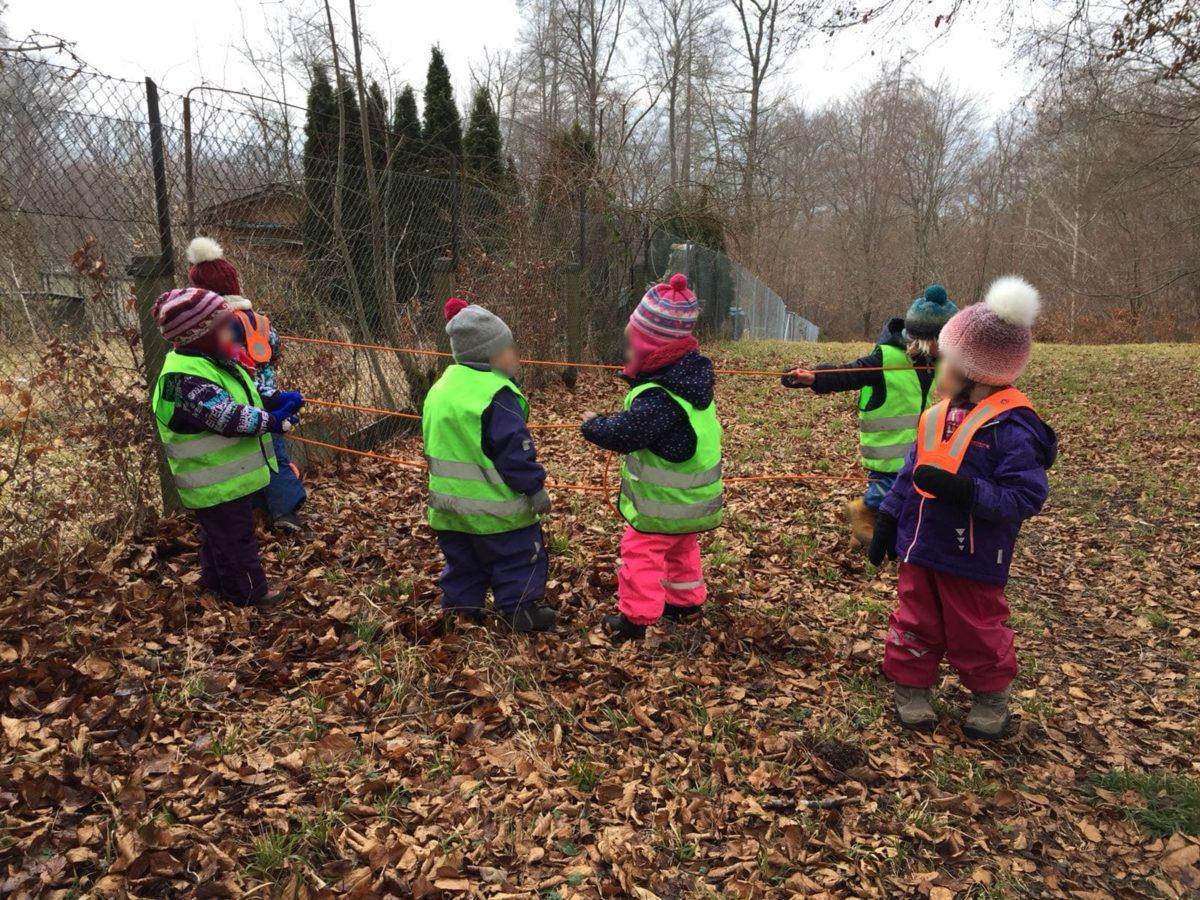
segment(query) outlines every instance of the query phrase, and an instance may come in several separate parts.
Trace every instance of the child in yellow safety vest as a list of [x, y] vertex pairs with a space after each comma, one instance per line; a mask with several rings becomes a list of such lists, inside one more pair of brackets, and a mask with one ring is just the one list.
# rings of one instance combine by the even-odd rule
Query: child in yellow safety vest
[[621, 542], [621, 567], [618, 574], [618, 613], [605, 618], [604, 625], [614, 643], [643, 638], [647, 626], [664, 617], [681, 620], [698, 614], [706, 598], [698, 534], [716, 527], [722, 522], [721, 432], [714, 401], [714, 374], [711, 360], [701, 354], [693, 333], [701, 308], [684, 275], [676, 274], [668, 282], [651, 287], [633, 312], [626, 330], [627, 364], [622, 374], [631, 384], [622, 411], [605, 416], [587, 415], [582, 426], [583, 437], [596, 445], [625, 455], [621, 470], [620, 511], [628, 524]]
[[783, 376], [782, 383], [789, 388], [807, 387], [819, 394], [858, 390], [859, 398], [860, 459], [868, 474], [868, 485], [862, 498], [851, 502], [846, 509], [854, 541], [865, 548], [870, 542], [877, 510], [890, 489], [915, 438], [918, 417], [931, 401], [939, 333], [946, 322], [958, 311], [942, 286], [934, 283], [912, 303], [904, 317], [890, 319], [871, 353], [853, 361], [791, 370]]
[[183, 506], [193, 511], [200, 525], [200, 584], [220, 598], [244, 607], [274, 601], [280, 596], [267, 585], [254, 528], [252, 497], [266, 485], [277, 464], [271, 437], [287, 431], [304, 398], [298, 393], [277, 391], [260, 394], [249, 373], [236, 359], [238, 351], [232, 333], [233, 311], [221, 296], [198, 287], [168, 291], [159, 298], [153, 310], [164, 339], [172, 344], [153, 390], [152, 407], [171, 472]]
[[543, 604], [549, 565], [539, 518], [549, 512], [551, 503], [545, 487], [546, 476], [527, 426], [529, 407], [514, 379], [519, 364], [511, 331], [501, 319], [484, 308], [452, 297], [443, 308], [454, 361], [428, 392], [422, 411], [422, 430], [429, 475], [428, 518], [446, 562], [438, 582], [443, 592], [442, 607], [448, 625], [455, 617], [482, 622], [486, 597], [490, 588], [499, 622], [519, 632], [547, 631], [556, 624], [556, 611]]
[[[197, 236], [188, 245], [189, 279], [192, 286], [209, 290], [221, 295], [234, 312], [233, 330], [235, 342], [240, 349], [243, 362], [252, 369], [255, 385], [262, 394], [269, 395], [278, 391], [276, 368], [280, 351], [279, 339], [267, 316], [254, 310], [251, 300], [242, 295], [239, 273], [233, 263], [225, 257], [222, 247], [212, 238]], [[275, 530], [296, 534], [304, 529], [296, 513], [308, 498], [298, 470], [290, 460], [286, 443], [279, 434], [272, 439], [278, 464], [278, 471], [272, 471], [269, 483], [255, 498], [256, 505], [266, 511]]]
[[1048, 494], [1047, 472], [1057, 453], [1057, 438], [1013, 384], [1029, 361], [1032, 345], [1031, 328], [1040, 306], [1037, 291], [1019, 278], [1001, 278], [990, 288], [985, 302], [969, 306], [950, 320], [941, 334], [942, 363], [937, 386], [942, 400], [922, 414], [917, 440], [880, 510], [868, 557], [878, 566], [887, 557], [900, 560], [897, 582], [898, 604], [890, 619], [882, 669], [895, 686], [895, 709], [905, 728], [931, 729], [938, 721], [929, 696], [944, 656], [975, 697], [962, 729], [969, 737], [999, 739], [1009, 723], [1008, 692], [1018, 668], [1004, 590], [1021, 523], [1041, 510]]

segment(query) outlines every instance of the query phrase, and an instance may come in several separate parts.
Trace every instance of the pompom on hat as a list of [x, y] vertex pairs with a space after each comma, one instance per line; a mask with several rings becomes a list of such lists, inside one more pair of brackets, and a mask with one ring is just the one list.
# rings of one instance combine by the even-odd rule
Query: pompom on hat
[[648, 290], [632, 314], [629, 321], [632, 332], [641, 338], [642, 345], [654, 348], [691, 336], [700, 314], [700, 304], [694, 293], [689, 291], [687, 275], [676, 273], [666, 282], [657, 284]]
[[1032, 327], [1040, 311], [1040, 295], [1036, 288], [1020, 277], [1008, 276], [996, 280], [989, 289], [984, 301], [967, 307], [956, 314], [944, 327], [939, 338], [940, 356], [958, 369], [965, 377], [981, 384], [993, 386], [1005, 386], [1013, 383], [1026, 368], [1032, 353]]
[[452, 355], [457, 363], [466, 364], [487, 365], [493, 357], [512, 346], [514, 341], [511, 330], [503, 320], [481, 306], [470, 304], [458, 297], [452, 297], [444, 304], [443, 313], [447, 321], [445, 329], [450, 339]]
[[154, 305], [152, 312], [165, 340], [179, 347], [193, 345], [211, 335], [234, 315], [232, 309], [223, 297], [211, 291], [195, 287], [172, 289], [161, 295]]
[[189, 281], [193, 287], [202, 288], [221, 295], [235, 310], [247, 310], [251, 308], [251, 302], [241, 294], [239, 273], [234, 265], [225, 257], [223, 249], [217, 241], [208, 237], [198, 236], [191, 241], [187, 247], [186, 256], [189, 263]]
[[941, 284], [932, 284], [926, 288], [922, 296], [914, 300], [904, 317], [904, 329], [907, 339], [936, 339], [945, 325], [958, 311], [958, 307], [949, 298], [946, 290]]

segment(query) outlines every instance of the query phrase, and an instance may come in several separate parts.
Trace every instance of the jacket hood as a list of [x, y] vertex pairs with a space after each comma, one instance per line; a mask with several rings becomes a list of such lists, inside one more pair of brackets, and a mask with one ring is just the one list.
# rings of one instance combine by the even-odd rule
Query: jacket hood
[[902, 349], [906, 348], [908, 343], [904, 335], [904, 317], [893, 317], [885, 324], [876, 342], [878, 345], [889, 344]]
[[680, 396], [699, 409], [705, 409], [714, 399], [714, 374], [712, 360], [693, 350], [674, 363], [661, 370], [644, 374], [633, 380], [634, 385], [650, 382], [655, 383]]
[[1048, 470], [1056, 460], [1058, 453], [1058, 440], [1056, 432], [1032, 410], [1025, 408], [1020, 408], [1003, 413], [996, 417], [993, 424], [1007, 422], [1013, 427], [1019, 429], [1026, 439], [1032, 443], [1041, 455], [1040, 464]]

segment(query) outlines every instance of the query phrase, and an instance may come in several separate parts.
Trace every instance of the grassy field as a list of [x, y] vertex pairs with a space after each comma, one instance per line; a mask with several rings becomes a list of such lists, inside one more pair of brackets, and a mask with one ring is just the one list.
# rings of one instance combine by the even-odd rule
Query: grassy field
[[[712, 600], [703, 624], [655, 628], [642, 646], [611, 649], [594, 627], [614, 605], [618, 524], [597, 492], [557, 490], [546, 540], [553, 555], [549, 596], [564, 618], [557, 634], [527, 640], [478, 626], [437, 636], [437, 548], [422, 522], [423, 484], [411, 473], [381, 461], [344, 460], [309, 473], [311, 538], [264, 544], [270, 574], [291, 589], [288, 603], [265, 614], [227, 609], [198, 594], [194, 539], [187, 521], [168, 520], [151, 539], [88, 547], [69, 568], [11, 584], [0, 606], [0, 708], [6, 749], [0, 760], [0, 895], [141, 895], [254, 896], [779, 897], [794, 895], [968, 897], [1194, 895], [1200, 888], [1200, 627], [1200, 527], [1197, 491], [1200, 433], [1200, 371], [1190, 346], [1039, 347], [1024, 386], [1062, 441], [1047, 511], [1023, 530], [1009, 591], [1021, 665], [1013, 735], [995, 746], [966, 742], [958, 726], [969, 699], [949, 673], [937, 694], [944, 721], [931, 736], [900, 733], [877, 671], [895, 571], [874, 571], [850, 546], [840, 516], [862, 485], [835, 478], [856, 475], [853, 399], [782, 390], [775, 378], [724, 377], [717, 387], [730, 475], [817, 474], [823, 478], [731, 484], [727, 524], [703, 540]], [[588, 374], [573, 394], [558, 386], [532, 392], [533, 420], [560, 423], [617, 406], [623, 390], [614, 379]], [[856, 356], [863, 345], [759, 343], [714, 348], [719, 364], [757, 369]], [[568, 430], [540, 435], [541, 452], [555, 482], [596, 486], [606, 479], [606, 459]], [[415, 460], [421, 448], [405, 440], [386, 452]]]

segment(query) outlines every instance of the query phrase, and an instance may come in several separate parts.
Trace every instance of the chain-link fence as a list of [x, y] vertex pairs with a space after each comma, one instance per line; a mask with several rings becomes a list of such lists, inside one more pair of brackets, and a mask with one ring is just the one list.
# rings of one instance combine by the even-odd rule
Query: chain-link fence
[[[451, 159], [441, 171], [399, 130], [379, 96], [342, 85], [306, 107], [205, 86], [179, 93], [0, 51], [0, 276], [0, 513], [0, 556], [18, 546], [111, 538], [159, 507], [154, 441], [147, 417], [146, 371], [156, 371], [165, 349], [147, 312], [158, 291], [187, 282], [185, 245], [197, 233], [217, 238], [240, 271], [242, 290], [282, 333], [357, 343], [445, 350], [440, 306], [453, 291], [483, 302], [510, 321], [527, 356], [591, 360], [615, 358], [624, 321], [648, 284], [681, 270], [689, 276], [703, 304], [702, 330], [709, 336], [815, 340], [815, 327], [787, 311], [778, 296], [728, 257], [652, 228], [638, 217], [602, 208], [568, 171], [523, 181], [509, 172], [479, 178]], [[413, 410], [440, 366], [436, 358], [285, 341], [280, 377], [320, 396], [366, 406]], [[306, 426], [342, 441], [367, 445], [395, 429], [400, 420], [323, 409]]]

